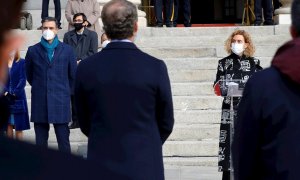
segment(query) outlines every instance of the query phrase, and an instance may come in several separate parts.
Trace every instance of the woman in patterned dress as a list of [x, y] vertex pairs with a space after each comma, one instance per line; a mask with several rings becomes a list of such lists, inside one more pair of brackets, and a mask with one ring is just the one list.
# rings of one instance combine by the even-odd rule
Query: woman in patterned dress
[[[225, 43], [225, 49], [228, 53], [230, 55], [220, 60], [219, 59], [217, 70], [216, 79], [214, 83], [214, 87], [216, 95], [220, 95], [218, 89], [220, 84], [218, 84], [224, 80], [240, 80], [244, 83], [250, 78], [252, 74], [262, 69], [260, 66], [260, 61], [252, 56], [254, 55], [255, 49], [250, 36], [246, 31], [242, 30], [235, 30], [228, 38]], [[231, 104], [233, 104], [233, 109], [237, 110], [237, 107], [240, 101], [240, 97], [224, 97], [222, 105], [222, 110], [220, 130], [219, 143], [219, 163], [218, 161], [219, 171], [223, 171], [223, 180], [230, 179], [231, 163], [230, 156], [231, 132], [232, 134], [231, 125], [232, 121], [230, 117], [230, 112]]]

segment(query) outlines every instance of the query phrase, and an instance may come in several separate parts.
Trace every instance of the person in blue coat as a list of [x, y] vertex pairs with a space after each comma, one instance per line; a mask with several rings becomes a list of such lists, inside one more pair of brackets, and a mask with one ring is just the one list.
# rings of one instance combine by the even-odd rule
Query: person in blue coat
[[76, 77], [75, 94], [75, 102], [78, 113], [79, 124], [82, 131], [88, 138], [88, 150], [87, 159], [93, 161], [98, 168], [99, 179], [104, 179], [123, 180], [127, 179], [138, 180], [163, 180], [164, 178], [162, 147], [172, 131], [174, 122], [172, 96], [170, 82], [166, 66], [164, 62], [149, 55], [143, 52], [137, 48], [133, 41], [138, 29], [137, 23], [137, 7], [132, 3], [125, 0], [117, 0], [108, 2], [103, 8], [102, 17], [105, 32], [111, 41], [102, 51], [91, 56], [79, 64]]
[[9, 121], [7, 129], [7, 133], [7, 137], [14, 138], [13, 129], [15, 129], [15, 138], [21, 140], [23, 136], [23, 130], [30, 129], [27, 103], [25, 91], [26, 82], [25, 65], [25, 60], [20, 58], [20, 54], [19, 51], [13, 51], [10, 58], [8, 62], [8, 77], [5, 88], [4, 93], [5, 96], [8, 100], [10, 104], [10, 114]]
[[57, 36], [58, 30], [58, 25], [56, 19], [52, 17], [43, 19], [42, 28], [43, 36], [40, 42], [29, 48], [25, 59], [27, 80], [32, 87], [31, 110], [31, 121], [34, 122], [34, 126], [36, 138], [36, 144], [47, 147], [49, 134], [49, 124], [53, 124], [58, 144], [59, 150], [66, 152], [71, 152], [69, 139], [70, 131], [67, 124], [71, 121], [70, 108], [70, 96], [73, 90], [74, 81], [76, 70], [76, 58], [72, 47], [59, 41]]
[[240, 103], [235, 126], [235, 133], [232, 152], [235, 180], [298, 180], [300, 176], [299, 168], [300, 156], [300, 146], [299, 142], [300, 136], [300, 61], [300, 0], [294, 0], [291, 10], [292, 24], [290, 31], [293, 39], [282, 46], [278, 49], [271, 63], [271, 67], [255, 74], [250, 78], [246, 85], [242, 99]]

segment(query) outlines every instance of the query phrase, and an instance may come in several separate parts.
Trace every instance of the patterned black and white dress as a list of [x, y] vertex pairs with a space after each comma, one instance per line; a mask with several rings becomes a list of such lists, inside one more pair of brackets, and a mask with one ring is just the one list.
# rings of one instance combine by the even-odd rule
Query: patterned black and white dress
[[[246, 82], [250, 78], [252, 74], [262, 69], [260, 66], [260, 62], [258, 59], [251, 57], [246, 57], [244, 56], [240, 57], [232, 53], [232, 54], [225, 58], [219, 60], [218, 65], [216, 79], [214, 83], [215, 84], [220, 80], [231, 80], [240, 79]], [[231, 102], [231, 97], [225, 97], [222, 104], [221, 123], [220, 127], [219, 146], [219, 162], [218, 160], [219, 171], [230, 171], [231, 168], [230, 163], [231, 162], [230, 157], [230, 143], [231, 136], [230, 138], [232, 132], [230, 123], [233, 123], [230, 117], [230, 112], [231, 104], [233, 105], [233, 109], [236, 110], [241, 98], [239, 97], [232, 97], [233, 102]], [[234, 112], [234, 120], [236, 114]]]

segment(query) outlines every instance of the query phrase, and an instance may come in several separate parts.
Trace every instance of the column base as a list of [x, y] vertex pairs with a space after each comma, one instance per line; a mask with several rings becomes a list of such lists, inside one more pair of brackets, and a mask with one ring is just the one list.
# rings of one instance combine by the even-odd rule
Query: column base
[[291, 15], [289, 14], [278, 14], [280, 15], [276, 15], [274, 18], [274, 19], [275, 24], [284, 25], [282, 24], [289, 25], [291, 24]]

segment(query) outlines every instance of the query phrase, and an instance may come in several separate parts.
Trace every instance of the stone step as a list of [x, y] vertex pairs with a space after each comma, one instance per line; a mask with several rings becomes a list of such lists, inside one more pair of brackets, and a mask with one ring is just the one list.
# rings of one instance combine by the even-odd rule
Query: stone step
[[185, 124], [187, 125], [192, 124], [190, 125], [197, 124], [219, 124], [221, 120], [221, 109], [219, 109], [217, 110], [176, 110], [174, 111], [175, 123], [178, 124]]
[[211, 157], [169, 157], [165, 156], [164, 159], [164, 164], [168, 166], [199, 166], [208, 166], [215, 167], [215, 170], [217, 174], [218, 172], [218, 157], [215, 156]]
[[[173, 104], [174, 110], [186, 111], [189, 110], [217, 110], [221, 109], [221, 104], [223, 99], [222, 97], [214, 96], [174, 96], [173, 99]], [[27, 99], [28, 109], [30, 113], [31, 111], [31, 99]]]
[[200, 141], [204, 139], [218, 139], [219, 137], [219, 133], [220, 125], [218, 124], [195, 124], [191, 125], [179, 124], [175, 124], [174, 128], [172, 133], [168, 139], [168, 141]]
[[214, 95], [213, 84], [212, 82], [204, 82], [200, 83], [173, 83], [171, 84], [172, 92], [173, 96], [192, 96], [209, 95]]
[[163, 148], [163, 152], [164, 156], [178, 156], [182, 157], [199, 156], [217, 156], [218, 152], [218, 140], [214, 139], [209, 140], [208, 138], [207, 140], [199, 141], [168, 141], [164, 144]]
[[[166, 157], [216, 157], [218, 153], [218, 140], [204, 140], [202, 141], [168, 141], [164, 143], [163, 148], [163, 155]], [[86, 156], [87, 148], [87, 143], [79, 142], [81, 143], [73, 142], [71, 144], [72, 152], [74, 152], [79, 155], [84, 156]], [[57, 148], [57, 143], [51, 142], [50, 144], [49, 142], [49, 147], [53, 148]]]
[[[190, 125], [175, 123], [174, 128], [172, 133], [168, 139], [168, 141], [200, 141], [204, 139], [218, 139], [219, 137], [219, 124], [194, 124]], [[74, 129], [70, 130], [70, 142], [87, 142], [87, 137], [81, 132], [79, 128], [78, 129]], [[24, 140], [34, 142], [35, 140], [35, 134], [33, 126], [33, 124], [31, 124], [31, 129], [29, 130], [24, 131]], [[55, 129], [51, 126], [49, 133], [49, 142], [57, 142], [54, 130]]]
[[[204, 45], [207, 47], [212, 47], [219, 46], [224, 47], [225, 41], [226, 41], [228, 37], [226, 36], [214, 35], [216, 36], [179, 36], [175, 37], [165, 36], [161, 37], [157, 36], [149, 37], [137, 37], [136, 41], [134, 42], [136, 43], [138, 47], [143, 48], [154, 47], [152, 48], [161, 47], [174, 47], [178, 48], [187, 47], [200, 47]], [[266, 35], [264, 36], [252, 34], [253, 38], [252, 36], [253, 43], [255, 46], [262, 45], [271, 45], [276, 44], [280, 45], [290, 40], [291, 40], [291, 36], [289, 34], [283, 35]]]

